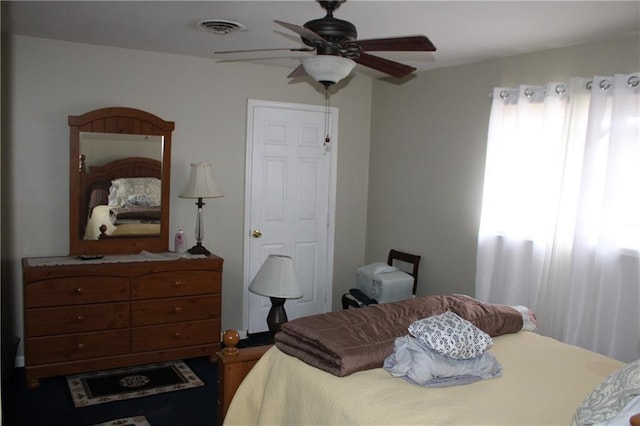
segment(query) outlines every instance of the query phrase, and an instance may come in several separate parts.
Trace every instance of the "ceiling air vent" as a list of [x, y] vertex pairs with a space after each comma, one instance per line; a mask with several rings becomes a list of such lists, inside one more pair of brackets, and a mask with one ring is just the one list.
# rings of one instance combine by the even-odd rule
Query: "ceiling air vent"
[[197, 27], [204, 30], [217, 35], [223, 35], [231, 33], [237, 31], [243, 31], [247, 28], [245, 26], [237, 22], [227, 20], [219, 19], [207, 19], [209, 20], [204, 20], [197, 23]]

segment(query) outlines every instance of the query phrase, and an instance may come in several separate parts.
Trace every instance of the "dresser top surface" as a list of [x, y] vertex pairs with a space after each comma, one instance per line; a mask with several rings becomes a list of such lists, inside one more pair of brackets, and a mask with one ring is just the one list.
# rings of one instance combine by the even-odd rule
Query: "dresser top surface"
[[184, 260], [217, 260], [221, 262], [222, 259], [214, 255], [207, 256], [203, 255], [192, 255], [188, 253], [180, 253], [170, 252], [158, 253], [142, 252], [138, 254], [114, 255], [108, 255], [98, 258], [84, 259], [79, 256], [36, 257], [23, 258], [22, 262], [24, 267], [46, 267], [62, 265], [70, 266], [93, 265], [98, 265], [116, 263], [133, 263], [156, 262], [166, 262]]

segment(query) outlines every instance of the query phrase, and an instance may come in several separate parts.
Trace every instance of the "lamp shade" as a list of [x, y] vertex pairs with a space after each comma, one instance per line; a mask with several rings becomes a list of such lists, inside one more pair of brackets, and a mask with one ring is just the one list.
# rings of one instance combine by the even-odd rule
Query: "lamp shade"
[[268, 256], [249, 286], [249, 290], [254, 293], [262, 296], [291, 299], [301, 298], [303, 294], [299, 286], [292, 258], [288, 256], [272, 254]]
[[189, 181], [185, 188], [179, 196], [181, 198], [209, 198], [222, 197], [223, 194], [215, 180], [212, 173], [210, 164], [200, 162], [196, 163], [192, 163]]
[[318, 55], [306, 57], [302, 60], [302, 64], [307, 74], [320, 83], [326, 86], [336, 83], [349, 75], [356, 65], [354, 61], [345, 57], [330, 55]]

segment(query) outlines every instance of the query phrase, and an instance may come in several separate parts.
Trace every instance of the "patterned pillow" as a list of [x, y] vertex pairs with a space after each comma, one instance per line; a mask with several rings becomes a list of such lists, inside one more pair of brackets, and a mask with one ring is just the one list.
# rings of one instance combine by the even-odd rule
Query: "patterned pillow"
[[[614, 421], [614, 417], [619, 415], [628, 409], [627, 405], [634, 398], [640, 395], [640, 358], [615, 371], [608, 376], [598, 385], [593, 390], [590, 395], [586, 397], [574, 415], [572, 422], [573, 425], [582, 425], [599, 423], [618, 424]], [[632, 411], [625, 416], [625, 422], [620, 424], [629, 424], [626, 420], [636, 413]]]
[[128, 196], [123, 206], [124, 207], [153, 207], [153, 201], [145, 194], [133, 194]]
[[123, 206], [131, 195], [145, 195], [148, 199], [151, 206], [160, 206], [161, 190], [161, 180], [156, 178], [140, 177], [142, 178], [121, 178], [112, 180], [109, 197], [109, 205], [116, 206]]
[[421, 319], [410, 324], [408, 328], [410, 334], [421, 343], [441, 354], [454, 359], [463, 359], [463, 360], [475, 358], [481, 355], [494, 344], [490, 336], [453, 312], [449, 311], [442, 314]]

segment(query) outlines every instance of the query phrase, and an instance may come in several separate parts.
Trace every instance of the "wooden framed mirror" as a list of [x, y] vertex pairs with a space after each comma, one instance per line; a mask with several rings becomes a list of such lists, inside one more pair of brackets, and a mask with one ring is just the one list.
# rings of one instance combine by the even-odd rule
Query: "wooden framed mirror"
[[170, 202], [171, 136], [174, 129], [174, 122], [166, 121], [150, 113], [137, 109], [121, 107], [111, 107], [91, 111], [79, 116], [69, 116], [70, 140], [70, 255], [132, 254], [143, 251], [158, 252], [168, 251]]

